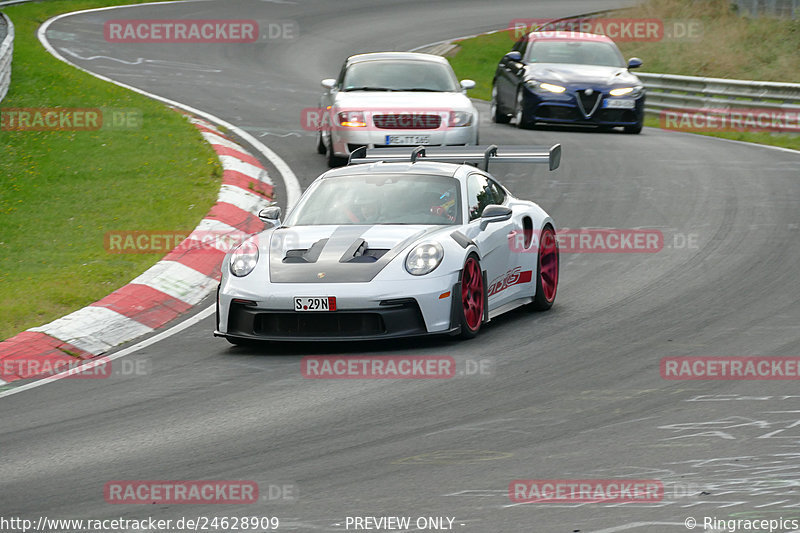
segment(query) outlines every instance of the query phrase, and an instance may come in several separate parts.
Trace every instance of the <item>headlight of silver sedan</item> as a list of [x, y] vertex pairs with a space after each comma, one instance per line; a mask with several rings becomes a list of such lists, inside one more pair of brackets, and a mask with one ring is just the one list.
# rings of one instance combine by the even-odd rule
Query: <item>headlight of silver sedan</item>
[[450, 111], [449, 116], [449, 127], [463, 127], [470, 126], [473, 121], [473, 113], [466, 111]]

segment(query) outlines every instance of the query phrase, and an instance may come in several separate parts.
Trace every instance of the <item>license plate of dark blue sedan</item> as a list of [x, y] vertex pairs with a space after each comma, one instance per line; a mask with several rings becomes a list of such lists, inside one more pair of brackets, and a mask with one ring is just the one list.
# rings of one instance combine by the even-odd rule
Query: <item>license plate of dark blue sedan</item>
[[606, 99], [603, 103], [603, 108], [626, 109], [633, 109], [635, 106], [635, 100], [631, 99]]

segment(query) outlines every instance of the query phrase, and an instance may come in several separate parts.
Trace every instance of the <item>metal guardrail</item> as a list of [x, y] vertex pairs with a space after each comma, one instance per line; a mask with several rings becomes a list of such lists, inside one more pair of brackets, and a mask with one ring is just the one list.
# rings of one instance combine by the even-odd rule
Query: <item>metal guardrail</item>
[[739, 14], [755, 17], [763, 15], [782, 17], [788, 17], [794, 19], [800, 18], [800, 0], [732, 0], [732, 3], [736, 5]]
[[788, 111], [796, 113], [800, 110], [800, 84], [699, 77], [667, 74], [635, 73], [643, 81], [647, 90], [646, 105], [646, 112], [656, 114], [666, 109], [768, 109], [774, 111]]
[[6, 25], [6, 33], [5, 37], [0, 44], [0, 100], [1, 102], [7, 93], [10, 84], [11, 74], [11, 66], [13, 53], [14, 27], [10, 19], [4, 14], [0, 12], [0, 17]]

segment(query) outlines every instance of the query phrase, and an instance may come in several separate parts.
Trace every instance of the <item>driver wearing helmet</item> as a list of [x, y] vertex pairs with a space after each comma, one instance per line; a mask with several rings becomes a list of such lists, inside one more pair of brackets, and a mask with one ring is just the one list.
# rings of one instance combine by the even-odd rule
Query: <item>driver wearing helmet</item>
[[379, 199], [377, 195], [367, 194], [361, 194], [355, 198], [354, 203], [353, 217], [350, 218], [355, 222], [366, 223], [375, 223], [380, 215], [381, 207]]

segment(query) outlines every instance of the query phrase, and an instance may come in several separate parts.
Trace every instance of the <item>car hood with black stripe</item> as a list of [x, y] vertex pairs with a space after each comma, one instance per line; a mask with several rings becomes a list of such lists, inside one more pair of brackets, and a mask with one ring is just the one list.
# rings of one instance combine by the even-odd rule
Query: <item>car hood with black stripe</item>
[[271, 283], [331, 283], [370, 282], [395, 258], [414, 244], [429, 240], [434, 240], [453, 231], [454, 226], [427, 225], [322, 225], [318, 226], [299, 226], [275, 229], [269, 236], [269, 274]]

